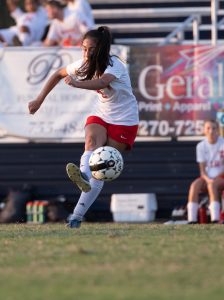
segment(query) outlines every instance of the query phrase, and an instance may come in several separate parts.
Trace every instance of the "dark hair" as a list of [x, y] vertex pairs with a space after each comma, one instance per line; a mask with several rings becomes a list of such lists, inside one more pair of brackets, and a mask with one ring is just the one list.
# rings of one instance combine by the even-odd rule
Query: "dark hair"
[[96, 47], [93, 54], [90, 59], [91, 60], [86, 62], [77, 70], [76, 75], [82, 78], [82, 80], [90, 80], [95, 76], [98, 78], [103, 74], [108, 65], [112, 66], [112, 62], [110, 54], [110, 50], [112, 41], [112, 38], [111, 33], [108, 27], [104, 26], [101, 26], [97, 29], [91, 30], [86, 33], [83, 38], [83, 42], [86, 39], [91, 39], [95, 40], [96, 44]]
[[217, 120], [213, 119], [208, 119], [204, 121], [204, 125], [206, 123], [211, 123], [215, 125], [216, 125], [217, 128], [219, 128], [219, 122]]

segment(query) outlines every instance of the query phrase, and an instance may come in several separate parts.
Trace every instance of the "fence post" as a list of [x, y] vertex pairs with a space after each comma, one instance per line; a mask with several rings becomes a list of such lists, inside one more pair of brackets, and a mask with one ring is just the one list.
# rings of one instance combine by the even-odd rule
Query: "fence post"
[[211, 44], [214, 46], [216, 46], [217, 42], [217, 22], [218, 6], [218, 0], [211, 0], [211, 26], [212, 24], [211, 29]]

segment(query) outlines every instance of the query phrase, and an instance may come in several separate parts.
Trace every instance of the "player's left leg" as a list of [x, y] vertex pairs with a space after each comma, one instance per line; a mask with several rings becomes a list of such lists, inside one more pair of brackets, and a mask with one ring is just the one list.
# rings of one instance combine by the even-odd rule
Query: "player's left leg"
[[210, 202], [209, 209], [210, 207], [211, 221], [211, 222], [215, 223], [219, 222], [220, 216], [220, 209], [221, 205], [220, 204], [221, 192], [224, 188], [224, 178], [220, 177], [216, 177], [209, 185], [208, 183], [208, 190]]
[[125, 143], [121, 143], [116, 141], [111, 138], [108, 138], [107, 142], [107, 146], [110, 146], [116, 148], [118, 151], [123, 152], [127, 150], [128, 149], [128, 145]]
[[193, 224], [198, 222], [198, 218], [199, 200], [199, 196], [201, 192], [206, 191], [207, 191], [207, 188], [205, 180], [201, 177], [200, 177], [196, 179], [191, 183], [188, 196], [187, 213], [188, 222], [189, 224]]

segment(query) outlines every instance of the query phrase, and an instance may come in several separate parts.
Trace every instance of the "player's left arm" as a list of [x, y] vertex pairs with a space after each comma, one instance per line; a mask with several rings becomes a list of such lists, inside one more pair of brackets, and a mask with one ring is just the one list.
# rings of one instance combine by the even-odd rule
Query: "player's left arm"
[[100, 78], [96, 79], [81, 81], [78, 80], [70, 76], [66, 76], [64, 80], [66, 84], [78, 88], [90, 90], [99, 90], [108, 87], [111, 82], [117, 78], [113, 75], [108, 73], [105, 74], [103, 74]]

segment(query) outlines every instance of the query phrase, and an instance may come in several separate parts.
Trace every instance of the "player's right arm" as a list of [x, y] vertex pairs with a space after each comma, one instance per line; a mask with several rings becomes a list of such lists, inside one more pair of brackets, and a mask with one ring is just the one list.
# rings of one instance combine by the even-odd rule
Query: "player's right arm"
[[29, 102], [28, 106], [30, 114], [34, 114], [40, 107], [44, 101], [46, 97], [51, 91], [59, 82], [62, 79], [68, 75], [66, 69], [67, 68], [62, 68], [58, 70], [52, 75], [51, 76], [46, 83], [40, 93], [34, 101]]

